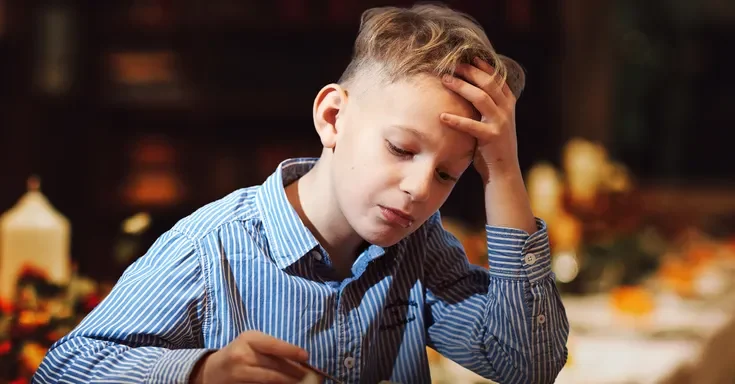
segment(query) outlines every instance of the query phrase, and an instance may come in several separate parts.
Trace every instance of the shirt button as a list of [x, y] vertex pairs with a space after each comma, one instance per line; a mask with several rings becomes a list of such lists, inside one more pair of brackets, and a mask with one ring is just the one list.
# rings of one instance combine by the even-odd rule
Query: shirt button
[[315, 260], [320, 261], [322, 260], [322, 256], [320, 252], [316, 251], [313, 251], [312, 254]]
[[537, 318], [538, 323], [540, 324], [544, 324], [546, 319], [544, 315], [542, 314], [540, 314]]
[[525, 260], [526, 264], [531, 265], [535, 264], [536, 260], [536, 255], [532, 253], [528, 253], [525, 257]]
[[344, 359], [344, 365], [347, 369], [351, 369], [354, 367], [355, 359], [352, 357], [348, 357]]

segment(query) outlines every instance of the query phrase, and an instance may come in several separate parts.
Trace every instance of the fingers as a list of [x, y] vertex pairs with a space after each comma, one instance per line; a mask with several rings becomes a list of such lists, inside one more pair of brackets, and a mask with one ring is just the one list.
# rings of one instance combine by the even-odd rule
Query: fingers
[[303, 379], [307, 373], [306, 369], [302, 368], [295, 363], [282, 358], [263, 354], [255, 351], [249, 346], [244, 345], [237, 351], [233, 353], [233, 358], [230, 362], [233, 367], [233, 376], [239, 380], [247, 382], [255, 382], [259, 383], [264, 382], [281, 382], [296, 383]]
[[479, 107], [484, 104], [489, 114], [490, 104], [506, 109], [511, 109], [515, 106], [516, 99], [506, 82], [502, 81], [501, 77], [497, 75], [495, 69], [486, 62], [478, 58], [474, 60], [475, 65], [463, 64], [458, 65], [455, 71], [456, 75], [461, 76], [461, 78], [447, 75], [442, 78], [444, 83], [447, 87], [460, 94], [475, 105], [481, 113], [486, 113]]
[[[473, 61], [474, 65], [481, 70], [489, 74], [493, 77], [495, 77], [495, 70], [490, 64], [483, 60], [479, 58], [475, 58]], [[501, 90], [506, 99], [515, 104], [516, 98], [508, 85], [508, 81], [507, 80], [502, 83]], [[495, 85], [500, 84], [500, 78], [497, 78]], [[484, 89], [486, 88], [480, 87]]]
[[285, 359], [278, 357], [265, 355], [260, 353], [254, 352], [253, 362], [249, 365], [257, 366], [279, 372], [295, 379], [300, 380], [304, 377], [307, 372], [305, 369]]
[[486, 123], [469, 118], [448, 113], [442, 113], [440, 116], [441, 120], [452, 127], [458, 130], [469, 134], [477, 139], [481, 143], [486, 140], [489, 133], [487, 131], [488, 129]]
[[497, 75], [494, 69], [487, 64], [482, 67], [487, 67], [487, 69], [479, 68], [481, 67], [465, 64], [460, 64], [456, 69], [455, 73], [463, 79], [488, 94], [492, 100], [496, 105], [503, 106], [507, 104], [507, 99], [502, 90], [504, 84], [501, 77]]
[[302, 378], [295, 378], [279, 371], [257, 366], [242, 366], [236, 373], [236, 377], [241, 378], [241, 383], [263, 383], [272, 384], [291, 383], [296, 384], [300, 382]]
[[308, 359], [308, 352], [297, 346], [265, 334], [258, 332], [246, 332], [239, 337], [246, 338], [249, 346], [255, 351], [262, 354], [279, 357], [288, 360], [292, 360], [298, 362], [306, 362]]
[[509, 123], [513, 124], [513, 118], [516, 99], [509, 87], [496, 73], [495, 69], [488, 63], [479, 59], [474, 59], [475, 65], [460, 64], [455, 72], [459, 77], [446, 75], [442, 77], [442, 81], [445, 86], [472, 103], [475, 108], [484, 116], [481, 122], [461, 116], [445, 113], [440, 116], [441, 120], [452, 127], [467, 133], [478, 139], [478, 143], [486, 142], [501, 132], [492, 132], [493, 128], [506, 127]]
[[442, 76], [442, 81], [445, 86], [458, 94], [473, 104], [474, 107], [484, 116], [492, 116], [498, 112], [498, 107], [495, 102], [488, 93], [462, 79], [448, 75]]

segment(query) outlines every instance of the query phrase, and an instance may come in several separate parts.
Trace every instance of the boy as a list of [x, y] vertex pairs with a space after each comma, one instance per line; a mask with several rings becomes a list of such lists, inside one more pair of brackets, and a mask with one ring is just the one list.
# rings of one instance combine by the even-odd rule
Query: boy
[[[501, 383], [552, 383], [565, 362], [568, 322], [550, 271], [549, 243], [544, 223], [533, 218], [516, 154], [514, 105], [523, 85], [522, 73], [514, 62], [495, 53], [482, 29], [465, 16], [443, 7], [423, 5], [409, 9], [381, 8], [365, 12], [352, 61], [338, 84], [327, 85], [316, 95], [312, 117], [323, 147], [320, 159], [294, 159], [283, 162], [263, 185], [239, 190], [198, 210], [161, 236], [146, 254], [127, 269], [109, 296], [74, 330], [53, 346], [33, 380], [38, 383], [64, 382], [247, 383], [296, 382], [305, 375], [299, 364], [306, 362], [343, 382], [375, 383], [384, 380], [406, 383], [430, 382], [426, 345], [481, 375]], [[438, 211], [462, 173], [473, 163], [484, 179], [490, 270], [470, 266], [459, 241], [443, 229]]]

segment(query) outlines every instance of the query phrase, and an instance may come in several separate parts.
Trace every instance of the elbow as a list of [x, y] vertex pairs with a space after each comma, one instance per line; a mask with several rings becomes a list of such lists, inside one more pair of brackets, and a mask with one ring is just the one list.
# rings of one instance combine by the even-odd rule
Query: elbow
[[95, 340], [90, 340], [83, 337], [71, 337], [67, 336], [53, 344], [42, 360], [32, 379], [32, 383], [55, 383], [67, 378], [67, 374], [74, 365], [78, 364], [82, 356], [91, 356], [103, 350], [107, 347], [107, 342]]
[[48, 383], [54, 383], [59, 381], [63, 374], [67, 369], [70, 363], [70, 354], [65, 354], [54, 345], [46, 354], [32, 377], [31, 383], [35, 384]]
[[39, 366], [36, 370], [32, 378], [32, 383], [54, 383], [59, 381], [67, 370], [73, 364], [75, 357], [80, 355], [71, 346], [75, 340], [65, 338], [54, 343], [43, 358]]

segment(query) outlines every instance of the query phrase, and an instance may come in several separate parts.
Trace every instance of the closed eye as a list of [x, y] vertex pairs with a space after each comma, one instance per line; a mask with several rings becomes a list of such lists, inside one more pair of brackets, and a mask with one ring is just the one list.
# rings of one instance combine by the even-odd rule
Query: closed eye
[[448, 174], [448, 173], [440, 171], [437, 171], [437, 176], [443, 181], [449, 181], [454, 182], [458, 181], [458, 178], [455, 177]]
[[[413, 157], [416, 153], [399, 147], [390, 142], [391, 141], [386, 140], [386, 145], [389, 151], [394, 155], [400, 158], [404, 159], [408, 159]], [[451, 175], [445, 172], [437, 170], [436, 173], [440, 181], [447, 182], [457, 182], [458, 178]]]
[[396, 146], [389, 141], [386, 141], [386, 144], [390, 152], [396, 156], [404, 158], [413, 156], [414, 154], [413, 152], [406, 150], [403, 149]]

